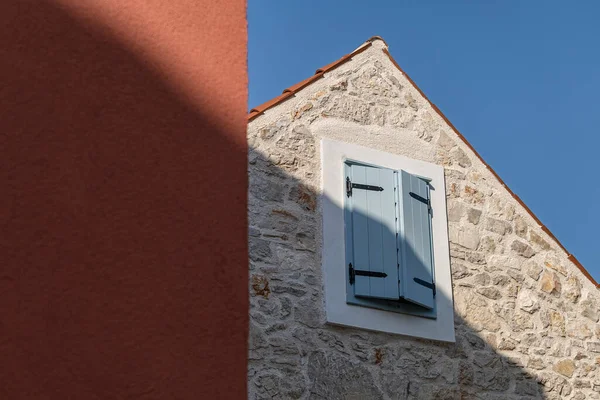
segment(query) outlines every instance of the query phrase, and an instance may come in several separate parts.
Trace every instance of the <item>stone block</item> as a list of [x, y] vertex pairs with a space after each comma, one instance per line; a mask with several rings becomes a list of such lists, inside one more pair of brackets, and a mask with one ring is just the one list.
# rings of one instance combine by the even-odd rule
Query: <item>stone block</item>
[[477, 289], [476, 288], [476, 292], [490, 299], [497, 300], [501, 298], [502, 296], [501, 292], [496, 288], [494, 287], [481, 287]]
[[440, 131], [437, 142], [438, 146], [447, 151], [450, 151], [453, 147], [457, 146], [456, 145], [455, 141], [450, 138], [448, 134], [444, 131]]
[[551, 248], [550, 244], [544, 240], [541, 236], [532, 231], [529, 231], [529, 241], [534, 244], [540, 247], [541, 249], [546, 250], [550, 250]]
[[311, 328], [317, 328], [323, 326], [323, 320], [321, 314], [323, 309], [323, 305], [321, 301], [315, 301], [309, 298], [305, 298], [295, 303], [294, 310], [294, 317], [296, 321], [302, 324]]
[[516, 240], [512, 242], [511, 246], [511, 250], [512, 250], [516, 253], [526, 258], [531, 258], [534, 254], [535, 256], [535, 251], [528, 245], [525, 243], [518, 240]]
[[269, 262], [273, 254], [271, 250], [269, 242], [265, 240], [256, 238], [250, 238], [249, 243], [249, 255], [251, 261], [264, 261]]
[[447, 205], [447, 209], [448, 219], [449, 222], [459, 222], [464, 214], [465, 214], [465, 205], [457, 201], [449, 201]]
[[478, 251], [485, 253], [492, 254], [504, 251], [500, 243], [501, 239], [493, 236], [483, 236], [480, 241], [479, 248], [478, 246]]
[[587, 345], [587, 350], [594, 353], [600, 353], [600, 342], [588, 342]]
[[514, 350], [516, 347], [517, 343], [513, 340], [509, 338], [501, 338], [498, 344], [497, 345], [497, 349], [500, 350]]
[[479, 189], [475, 187], [469, 185], [465, 185], [463, 192], [463, 196], [465, 200], [466, 200], [473, 204], [483, 204], [485, 200], [485, 194]]
[[528, 313], [524, 313], [520, 311], [516, 311], [513, 316], [513, 318], [511, 322], [511, 326], [514, 332], [522, 332], [534, 328], [533, 322], [531, 317]]
[[517, 307], [526, 312], [532, 314], [537, 311], [540, 307], [540, 303], [538, 298], [532, 291], [524, 289], [520, 291], [517, 297], [516, 303]]
[[546, 368], [546, 363], [540, 358], [532, 357], [528, 359], [527, 367], [529, 368], [537, 370], [542, 370]]
[[466, 267], [462, 264], [452, 263], [451, 267], [453, 280], [454, 279], [459, 280], [472, 275], [472, 272]]
[[584, 340], [588, 339], [592, 337], [593, 333], [587, 324], [583, 322], [577, 322], [579, 323], [568, 325], [567, 328], [567, 333], [569, 337], [578, 338], [576, 339]]
[[482, 212], [481, 210], [470, 208], [467, 212], [467, 220], [473, 224], [476, 225], [479, 223]]
[[565, 284], [563, 288], [563, 294], [566, 299], [572, 303], [577, 303], [581, 295], [581, 283], [578, 278], [570, 275], [567, 279]]
[[251, 174], [249, 185], [249, 193], [253, 196], [262, 201], [282, 203], [287, 187], [283, 182], [273, 179], [267, 179], [263, 174]]
[[330, 86], [330, 90], [333, 91], [346, 91], [348, 87], [348, 83], [347, 79], [343, 79]]
[[515, 257], [511, 257], [504, 255], [490, 255], [487, 260], [488, 267], [494, 271], [502, 271], [510, 269], [521, 270], [521, 265], [520, 260]]
[[560, 279], [557, 274], [549, 271], [545, 270], [542, 274], [540, 281], [540, 289], [545, 292], [553, 294], [560, 295], [561, 291], [562, 291], [562, 287]]
[[522, 274], [515, 270], [511, 269], [510, 269], [506, 271], [509, 276], [514, 280], [517, 282], [521, 283], [524, 282], [525, 278]]
[[450, 242], [455, 243], [459, 245], [472, 250], [476, 250], [478, 248], [480, 240], [480, 236], [477, 230], [463, 227], [461, 228], [454, 227], [450, 227], [449, 232], [449, 238]]
[[308, 291], [303, 286], [296, 282], [289, 283], [284, 283], [273, 285], [272, 292], [278, 294], [283, 294], [281, 293], [289, 294], [295, 297], [301, 297], [305, 295]]
[[313, 108], [313, 104], [311, 102], [307, 102], [292, 112], [292, 119], [295, 120], [301, 118], [305, 113], [309, 111]]
[[499, 235], [503, 236], [508, 233], [512, 233], [512, 228], [511, 224], [505, 221], [497, 219], [491, 218], [487, 218], [485, 222], [485, 229], [489, 231], [493, 232]]
[[564, 376], [571, 378], [572, 377], [576, 367], [575, 368], [575, 363], [571, 360], [562, 360], [554, 364], [553, 369], [555, 371], [559, 373]]
[[475, 275], [472, 281], [474, 285], [478, 287], [485, 286], [489, 285], [491, 280], [490, 275], [486, 272]]
[[531, 278], [536, 281], [539, 280], [541, 272], [543, 271], [543, 268], [538, 264], [532, 261], [528, 261], [524, 266], [525, 273]]
[[551, 330], [555, 333], [559, 334], [561, 336], [565, 337], [565, 331], [566, 327], [565, 318], [561, 312], [554, 310], [550, 310], [549, 315]]
[[598, 305], [590, 296], [580, 303], [581, 310], [581, 314], [585, 317], [589, 319], [594, 322], [599, 322], [600, 312]]
[[264, 297], [264, 298], [268, 299], [271, 292], [268, 279], [264, 276], [256, 275], [251, 276], [251, 285], [255, 295]]
[[492, 279], [492, 283], [495, 285], [503, 287], [507, 285], [509, 283], [510, 279], [510, 277], [505, 275], [494, 275]]
[[527, 238], [528, 226], [524, 218], [519, 215], [518, 215], [514, 218], [515, 228], [515, 232], [519, 237], [523, 238]]
[[450, 157], [460, 166], [464, 168], [469, 168], [472, 164], [472, 163], [470, 159], [466, 153], [459, 147], [456, 147], [450, 151]]
[[454, 169], [451, 169], [445, 168], [444, 173], [445, 171], [446, 182], [453, 180], [457, 181], [464, 180], [466, 175], [462, 172]]
[[417, 100], [415, 99], [413, 95], [410, 92], [406, 94], [404, 98], [405, 102], [409, 107], [413, 109], [413, 111], [418, 111], [419, 107]]

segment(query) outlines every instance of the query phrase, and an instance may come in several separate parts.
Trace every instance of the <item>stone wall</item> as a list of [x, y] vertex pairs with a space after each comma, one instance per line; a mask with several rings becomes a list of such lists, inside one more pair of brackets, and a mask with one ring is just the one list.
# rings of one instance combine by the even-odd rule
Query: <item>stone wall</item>
[[[253, 399], [279, 398], [318, 399], [600, 399], [600, 298], [598, 289], [567, 259], [567, 255], [534, 221], [383, 53], [384, 43], [376, 40], [372, 47], [250, 123], [247, 135], [251, 149], [249, 159], [249, 210], [250, 280], [249, 397]], [[320, 166], [319, 140], [324, 137], [341, 140], [445, 166], [455, 313], [456, 343], [450, 344], [330, 325], [325, 322], [321, 268], [321, 221], [319, 209]]]

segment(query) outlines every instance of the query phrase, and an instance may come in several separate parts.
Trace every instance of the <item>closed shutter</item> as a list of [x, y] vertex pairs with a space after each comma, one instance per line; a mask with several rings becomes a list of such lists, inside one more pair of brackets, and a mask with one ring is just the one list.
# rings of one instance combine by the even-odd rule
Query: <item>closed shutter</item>
[[354, 164], [346, 165], [348, 191], [347, 204], [349, 208], [346, 213], [350, 215], [351, 228], [347, 230], [347, 245], [351, 246], [351, 263], [355, 273], [353, 280], [354, 296], [399, 300], [397, 245], [396, 244], [396, 218], [395, 187], [397, 179], [395, 171], [387, 169]]
[[435, 291], [433, 271], [432, 233], [431, 222], [429, 185], [423, 180], [404, 171], [398, 174], [400, 182], [398, 186], [401, 190], [400, 220], [400, 234], [401, 238], [400, 259], [400, 268], [401, 272], [400, 283], [402, 297], [406, 300], [430, 309], [434, 308], [434, 297]]

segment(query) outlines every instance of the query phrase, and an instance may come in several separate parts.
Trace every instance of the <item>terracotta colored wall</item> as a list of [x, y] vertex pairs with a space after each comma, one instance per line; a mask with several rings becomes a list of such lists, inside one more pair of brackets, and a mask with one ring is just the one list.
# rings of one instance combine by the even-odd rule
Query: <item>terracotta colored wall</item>
[[246, 396], [247, 269], [246, 222], [246, 28], [244, 0], [115, 0], [9, 1], [0, 4], [0, 398], [89, 399], [130, 398], [242, 398]]

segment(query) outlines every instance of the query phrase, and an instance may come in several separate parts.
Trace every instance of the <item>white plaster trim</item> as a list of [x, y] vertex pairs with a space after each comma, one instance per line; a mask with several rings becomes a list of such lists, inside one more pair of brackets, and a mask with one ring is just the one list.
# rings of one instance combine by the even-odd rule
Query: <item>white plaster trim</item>
[[[325, 291], [325, 301], [327, 322], [336, 324], [448, 342], [455, 342], [453, 304], [446, 208], [445, 180], [443, 167], [433, 164], [352, 144], [323, 139], [321, 143], [323, 239], [322, 267]], [[432, 220], [434, 257], [435, 263], [437, 319], [433, 320], [409, 315], [346, 304], [346, 278], [344, 224], [344, 187], [343, 164], [344, 159], [351, 159], [392, 169], [403, 170], [413, 174], [431, 178], [431, 199], [434, 215]]]

